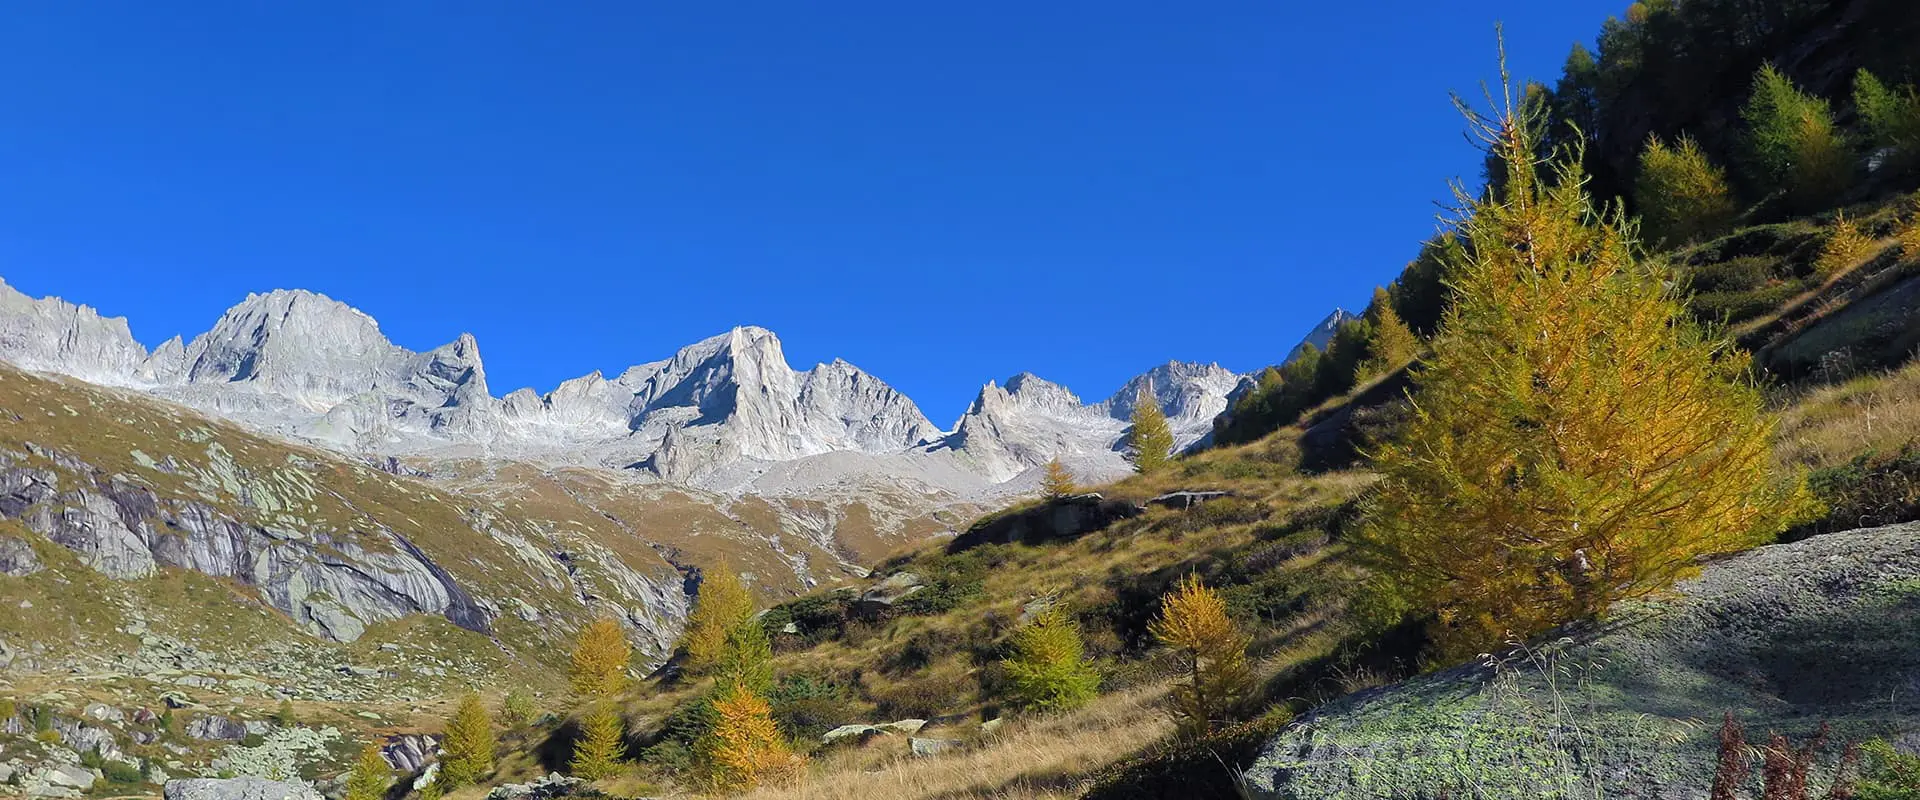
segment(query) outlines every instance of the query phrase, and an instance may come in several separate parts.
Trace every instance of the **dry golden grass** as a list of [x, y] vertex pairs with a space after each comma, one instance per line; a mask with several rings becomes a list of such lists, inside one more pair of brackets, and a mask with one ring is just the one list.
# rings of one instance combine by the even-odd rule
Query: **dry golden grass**
[[1843, 384], [1816, 389], [1781, 411], [1775, 449], [1781, 463], [1816, 468], [1844, 463], [1868, 451], [1889, 452], [1920, 439], [1920, 360], [1888, 373], [1860, 377]]
[[1075, 797], [1085, 788], [1087, 775], [1160, 739], [1172, 731], [1172, 722], [1158, 705], [1166, 690], [1163, 686], [1103, 696], [1083, 710], [1069, 714], [1017, 720], [993, 736], [962, 752], [915, 759], [904, 754], [905, 740], [890, 740], [864, 748], [839, 751], [822, 758], [799, 785], [758, 790], [742, 796], [751, 800], [915, 800], [939, 798], [993, 798], [1008, 800]]

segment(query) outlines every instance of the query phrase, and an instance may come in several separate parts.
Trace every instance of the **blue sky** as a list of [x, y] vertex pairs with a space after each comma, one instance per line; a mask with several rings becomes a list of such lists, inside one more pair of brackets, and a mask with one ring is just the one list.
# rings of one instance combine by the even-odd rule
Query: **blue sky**
[[951, 423], [984, 381], [1032, 370], [1096, 400], [1148, 366], [1171, 359], [1213, 361], [1242, 372], [1273, 362], [1335, 305], [1359, 306], [1415, 253], [1453, 176], [1477, 179], [1479, 161], [1446, 97], [1494, 73], [1493, 23], [1503, 20], [1516, 73], [1551, 78], [1575, 40], [1589, 41], [1617, 4], [1583, 0], [1331, 3], [1217, 2], [732, 3], [419, 1], [396, 3], [104, 2], [11, 5], [0, 39], [0, 276], [31, 295], [55, 294], [127, 317], [144, 343], [201, 331], [249, 290], [316, 289], [371, 313], [396, 343], [425, 350], [468, 330], [478, 337], [495, 394], [663, 357], [679, 346], [743, 323], [777, 330], [796, 368], [841, 356], [909, 393], [938, 424]]

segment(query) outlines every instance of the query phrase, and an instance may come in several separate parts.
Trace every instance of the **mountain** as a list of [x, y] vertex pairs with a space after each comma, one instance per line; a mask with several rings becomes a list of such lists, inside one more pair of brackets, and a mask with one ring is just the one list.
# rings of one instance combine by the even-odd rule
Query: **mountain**
[[1336, 306], [1334, 311], [1313, 327], [1300, 342], [1289, 351], [1284, 363], [1290, 362], [1301, 355], [1309, 344], [1324, 352], [1341, 325], [1360, 317]]
[[[544, 395], [524, 388], [496, 398], [490, 391], [478, 342], [469, 334], [421, 354], [390, 343], [370, 316], [321, 294], [291, 289], [250, 295], [193, 340], [172, 339], [148, 353], [131, 335], [127, 322], [57, 298], [31, 299], [0, 282], [0, 358], [24, 367], [142, 391], [266, 431], [346, 452], [436, 458], [501, 458], [638, 470], [665, 480], [747, 494], [765, 491], [775, 482], [790, 494], [848, 481], [885, 484], [891, 474], [915, 475], [931, 489], [951, 495], [978, 496], [1059, 455], [1077, 463], [1087, 479], [1120, 475], [1127, 468], [1117, 449], [1134, 406], [1150, 388], [1184, 446], [1202, 438], [1240, 378], [1218, 366], [1171, 362], [1134, 378], [1101, 403], [1084, 404], [1068, 390], [1027, 374], [987, 386], [950, 432], [931, 423], [910, 398], [850, 363], [837, 359], [802, 372], [790, 368], [775, 333], [746, 326], [686, 346], [666, 359], [632, 366], [611, 379], [597, 372], [569, 380]], [[835, 454], [856, 454], [888, 458], [822, 458], [801, 471], [776, 466]]]

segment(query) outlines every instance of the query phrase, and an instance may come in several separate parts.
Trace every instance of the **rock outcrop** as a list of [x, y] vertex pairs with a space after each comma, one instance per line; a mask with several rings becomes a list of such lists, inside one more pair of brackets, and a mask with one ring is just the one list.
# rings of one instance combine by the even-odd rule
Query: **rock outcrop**
[[1709, 566], [1698, 578], [1679, 585], [1677, 598], [1620, 607], [1597, 629], [1568, 631], [1568, 639], [1351, 696], [1296, 720], [1270, 741], [1244, 778], [1252, 797], [1323, 798], [1479, 796], [1500, 797], [1587, 796], [1673, 800], [1704, 798], [1713, 780], [1718, 723], [1729, 710], [1752, 731], [1779, 731], [1801, 742], [1822, 720], [1833, 723], [1835, 741], [1920, 734], [1920, 574], [1920, 523], [1838, 533], [1750, 551]]
[[986, 544], [1020, 543], [1029, 544], [1071, 539], [1102, 529], [1118, 521], [1140, 515], [1145, 509], [1131, 502], [1117, 499], [1110, 500], [1096, 493], [1069, 496], [1047, 501], [1033, 507], [1011, 511], [981, 520], [948, 543], [947, 552], [956, 553]]
[[322, 800], [322, 796], [310, 785], [295, 781], [274, 781], [251, 777], [241, 777], [226, 779], [188, 779], [172, 780], [165, 783], [163, 788], [164, 800]]

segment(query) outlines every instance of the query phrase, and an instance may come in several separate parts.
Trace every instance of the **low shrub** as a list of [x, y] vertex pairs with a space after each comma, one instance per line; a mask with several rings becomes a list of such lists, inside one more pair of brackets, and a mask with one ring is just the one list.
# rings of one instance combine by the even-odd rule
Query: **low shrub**
[[1846, 464], [1814, 471], [1808, 478], [1809, 489], [1826, 505], [1826, 513], [1814, 521], [1790, 530], [1782, 535], [1782, 541], [1794, 541], [1820, 534], [1920, 520], [1920, 445], [1909, 445], [1892, 454], [1865, 454]]
[[785, 735], [798, 741], [816, 741], [828, 730], [855, 721], [856, 715], [851, 704], [852, 696], [844, 685], [830, 676], [806, 674], [790, 674], [782, 677], [768, 697], [774, 719]]

